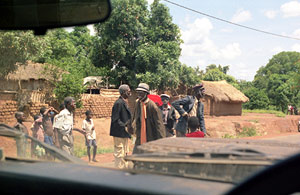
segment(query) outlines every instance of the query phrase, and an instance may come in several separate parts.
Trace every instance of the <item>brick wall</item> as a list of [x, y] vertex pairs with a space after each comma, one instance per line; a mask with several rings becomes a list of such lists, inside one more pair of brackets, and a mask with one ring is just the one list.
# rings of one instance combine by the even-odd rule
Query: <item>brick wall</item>
[[35, 102], [31, 103], [31, 104], [29, 108], [29, 112], [30, 116], [32, 116], [40, 114], [40, 110], [43, 106], [44, 107], [48, 108], [49, 106], [48, 104], [36, 102]]
[[110, 97], [106, 97], [96, 94], [84, 94], [82, 97], [83, 107], [75, 110], [75, 116], [81, 118], [85, 118], [85, 114], [86, 110], [91, 110], [93, 114], [93, 118], [101, 118], [110, 117], [111, 115], [112, 108], [115, 101], [117, 100], [118, 96]]
[[13, 121], [15, 117], [14, 118], [15, 112], [16, 112], [18, 108], [17, 103], [16, 101], [8, 100], [3, 100], [1, 101], [0, 102], [0, 122], [9, 122]]

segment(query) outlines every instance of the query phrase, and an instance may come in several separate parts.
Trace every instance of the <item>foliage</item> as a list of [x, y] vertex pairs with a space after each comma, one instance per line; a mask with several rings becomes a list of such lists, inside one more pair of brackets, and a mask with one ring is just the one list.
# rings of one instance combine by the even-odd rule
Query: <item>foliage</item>
[[[96, 76], [105, 72], [100, 68], [95, 68], [90, 59], [92, 48], [94, 38], [90, 35], [89, 30], [85, 25], [80, 27], [75, 27], [73, 31], [70, 33], [63, 29], [59, 29], [53, 30], [48, 33], [46, 37], [49, 41], [50, 46], [52, 52], [45, 56], [45, 62], [46, 62], [55, 66], [48, 67], [45, 71], [49, 74], [54, 78], [52, 82], [55, 86], [54, 92], [58, 101], [62, 101], [64, 97], [71, 96], [75, 97], [78, 103], [77, 106], [80, 106], [80, 96], [84, 91], [83, 82], [83, 78], [91, 75]], [[65, 70], [63, 72], [58, 70]], [[63, 79], [57, 82], [61, 78]]]
[[[81, 145], [75, 145], [74, 148], [74, 155], [79, 158], [86, 156], [87, 156], [87, 148], [85, 146]], [[113, 153], [114, 149], [113, 151], [113, 148], [104, 148], [98, 147], [97, 150], [97, 154], [100, 154]]]
[[241, 131], [238, 135], [238, 137], [249, 137], [256, 136], [258, 135], [255, 127], [244, 127], [242, 131], [242, 133]]
[[11, 72], [13, 72], [17, 67], [16, 63], [18, 62], [24, 64], [28, 60], [33, 60], [35, 61], [40, 59], [45, 53], [49, 52], [47, 42], [43, 38], [39, 37], [35, 37], [31, 31], [0, 31], [0, 76], [4, 76]]
[[206, 72], [207, 72], [212, 69], [218, 69], [225, 74], [227, 74], [227, 73], [229, 70], [229, 65], [221, 67], [223, 66], [220, 65], [216, 66], [215, 64], [211, 64], [206, 67]]
[[267, 110], [257, 109], [251, 110], [243, 109], [242, 112], [245, 113], [258, 113], [269, 114], [273, 114], [278, 117], [284, 117], [287, 115], [283, 113], [284, 112], [273, 110]]
[[59, 102], [62, 102], [65, 97], [71, 96], [75, 98], [76, 100], [76, 106], [81, 107], [80, 96], [85, 90], [84, 86], [83, 85], [83, 80], [79, 75], [74, 72], [71, 74], [64, 74], [62, 77], [62, 81], [58, 82], [57, 83], [54, 90], [54, 93]]
[[267, 94], [270, 101], [270, 105], [275, 106], [279, 110], [285, 112], [288, 104], [298, 105], [300, 95], [299, 94], [299, 89], [296, 87], [299, 86], [299, 79], [297, 82], [297, 75], [300, 71], [300, 53], [296, 52], [282, 52], [273, 56], [269, 61], [267, 65], [260, 68], [255, 76], [253, 83], [256, 88], [263, 91]]
[[92, 61], [98, 67], [105, 67], [111, 71], [108, 76], [110, 81], [117, 86], [123, 83], [127, 83], [135, 88], [139, 82], [147, 82], [152, 89], [159, 89], [176, 88], [179, 83], [178, 74], [180, 66], [179, 58], [181, 50], [180, 45], [181, 41], [180, 36], [180, 31], [177, 25], [173, 24], [168, 8], [157, 0], [155, 0], [151, 6], [150, 11], [147, 8], [147, 2], [143, 0], [112, 0], [113, 10], [109, 19], [104, 23], [95, 25], [97, 36], [92, 54]]
[[252, 88], [253, 86], [253, 82], [244, 80], [239, 80], [238, 83], [238, 89], [244, 93], [246, 91]]
[[251, 137], [255, 136], [259, 136], [255, 127], [244, 127], [242, 131], [238, 133], [237, 134], [237, 135], [226, 134], [223, 136], [221, 137], [224, 138], [230, 138], [228, 139], [236, 138]]
[[[232, 76], [228, 75], [224, 73], [218, 68], [212, 68], [216, 66], [215, 65], [211, 65], [205, 70], [207, 70], [203, 77], [203, 80], [210, 81], [218, 81], [225, 80], [232, 85], [237, 88], [239, 88], [239, 86], [237, 80]], [[226, 72], [228, 71], [226, 68]], [[230, 66], [225, 66], [228, 67]]]
[[201, 81], [201, 77], [197, 75], [197, 70], [184, 64], [180, 67], [179, 75], [179, 79], [182, 84], [188, 87], [191, 87], [195, 85]]
[[247, 102], [243, 104], [243, 108], [250, 109], [267, 109], [269, 105], [269, 101], [268, 97], [265, 93], [265, 92], [254, 87], [252, 87], [244, 91], [244, 94], [249, 98], [249, 102]]

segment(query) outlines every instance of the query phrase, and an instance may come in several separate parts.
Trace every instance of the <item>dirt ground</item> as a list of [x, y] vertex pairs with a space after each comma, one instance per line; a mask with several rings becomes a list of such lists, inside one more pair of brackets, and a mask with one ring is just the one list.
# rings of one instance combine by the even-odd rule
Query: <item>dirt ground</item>
[[[266, 114], [248, 113], [241, 116], [223, 116], [219, 117], [207, 116], [206, 115], [205, 120], [207, 131], [210, 137], [217, 138], [221, 138], [227, 134], [231, 135], [235, 135], [242, 131], [246, 128], [253, 128], [257, 131], [258, 136], [243, 138], [246, 139], [261, 139], [294, 134], [298, 133], [297, 129], [298, 121], [300, 120], [300, 116], [295, 116], [277, 117], [272, 114]], [[98, 142], [101, 147], [108, 148], [113, 148], [113, 142], [112, 137], [109, 136], [110, 118], [104, 119], [98, 119], [94, 120], [97, 132], [97, 137], [100, 141]], [[114, 158], [112, 153], [108, 153], [96, 155], [99, 162], [95, 163], [89, 163], [92, 165], [102, 165], [111, 167], [113, 164]], [[88, 157], [83, 157], [82, 160], [88, 161]], [[131, 143], [131, 149], [133, 146]]]
[[[277, 117], [272, 114], [266, 114], [248, 113], [241, 116], [223, 116], [219, 117], [207, 116], [206, 115], [205, 120], [207, 131], [210, 137], [217, 138], [221, 138], [227, 134], [230, 135], [236, 135], [244, 129], [251, 128], [256, 130], [258, 136], [243, 138], [246, 139], [260, 139], [286, 135], [294, 134], [298, 133], [297, 128], [298, 122], [300, 119], [300, 115], [291, 115], [284, 117]], [[105, 149], [111, 152], [103, 154], [98, 154], [96, 158], [100, 161], [95, 163], [93, 162], [89, 164], [93, 165], [106, 165], [110, 167], [113, 166], [113, 161], [114, 159], [112, 151], [113, 151], [113, 140], [111, 136], [109, 136], [110, 124], [110, 118], [103, 118], [99, 119], [94, 119], [94, 121], [97, 137], [97, 141], [98, 147]], [[75, 143], [75, 147], [79, 147], [83, 150], [85, 150], [85, 142], [84, 138], [80, 133], [74, 132]], [[75, 127], [81, 128], [82, 122], [83, 119], [75, 119]], [[32, 122], [24, 122], [28, 129], [30, 129]], [[88, 159], [86, 156], [81, 158], [87, 162]], [[134, 147], [130, 141], [130, 143], [131, 149]], [[15, 123], [11, 123], [8, 125], [12, 125]]]

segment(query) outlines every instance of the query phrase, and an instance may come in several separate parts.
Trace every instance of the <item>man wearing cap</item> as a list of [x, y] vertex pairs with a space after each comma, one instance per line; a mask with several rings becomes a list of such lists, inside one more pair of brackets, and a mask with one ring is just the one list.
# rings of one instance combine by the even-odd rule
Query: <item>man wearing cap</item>
[[177, 123], [175, 128], [177, 137], [184, 137], [186, 133], [188, 126], [188, 117], [192, 116], [196, 116], [198, 119], [200, 124], [200, 128], [202, 132], [206, 135], [206, 131], [204, 119], [204, 106], [202, 102], [201, 103], [201, 98], [204, 98], [205, 93], [204, 89], [203, 84], [199, 84], [193, 87], [193, 95], [191, 96], [187, 96], [184, 98], [177, 100], [172, 103], [172, 106], [179, 112], [180, 116]]
[[144, 143], [155, 140], [166, 137], [165, 136], [165, 128], [163, 124], [161, 111], [160, 110], [152, 100], [151, 100], [147, 97], [150, 92], [149, 90], [149, 86], [148, 85], [144, 83], [139, 83], [137, 90], [136, 88], [138, 100], [136, 102], [135, 109], [133, 117], [133, 121], [132, 125], [136, 135], [136, 139], [134, 148], [133, 153], [137, 153], [139, 152], [137, 148], [137, 146], [138, 146]]
[[166, 137], [170, 137], [174, 136], [174, 129], [176, 121], [176, 115], [175, 110], [171, 105], [170, 107], [169, 102], [170, 96], [166, 94], [161, 94], [160, 96], [163, 103], [163, 105], [159, 107], [161, 110], [162, 114], [163, 124], [165, 125]]
[[128, 138], [130, 138], [131, 137], [128, 131], [131, 119], [131, 113], [128, 107], [127, 99], [128, 99], [131, 94], [129, 86], [125, 84], [124, 84], [119, 87], [120, 98], [115, 101], [115, 102], [112, 109], [111, 122], [110, 132], [110, 136], [113, 136], [114, 144], [115, 167], [122, 169], [124, 168], [128, 168], [128, 162], [124, 160], [124, 158], [127, 154], [129, 150], [128, 149]]

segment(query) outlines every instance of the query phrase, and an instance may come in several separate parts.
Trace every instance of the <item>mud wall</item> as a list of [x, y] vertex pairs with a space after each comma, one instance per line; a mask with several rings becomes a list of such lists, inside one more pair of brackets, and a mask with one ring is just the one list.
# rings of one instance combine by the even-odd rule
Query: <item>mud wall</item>
[[92, 111], [94, 119], [95, 118], [101, 118], [110, 117], [111, 115], [113, 105], [116, 100], [117, 100], [118, 96], [104, 96], [96, 94], [85, 94], [82, 96], [82, 100], [83, 106], [84, 107], [76, 109], [75, 114], [75, 116], [81, 118], [85, 118], [85, 112], [88, 110]]

